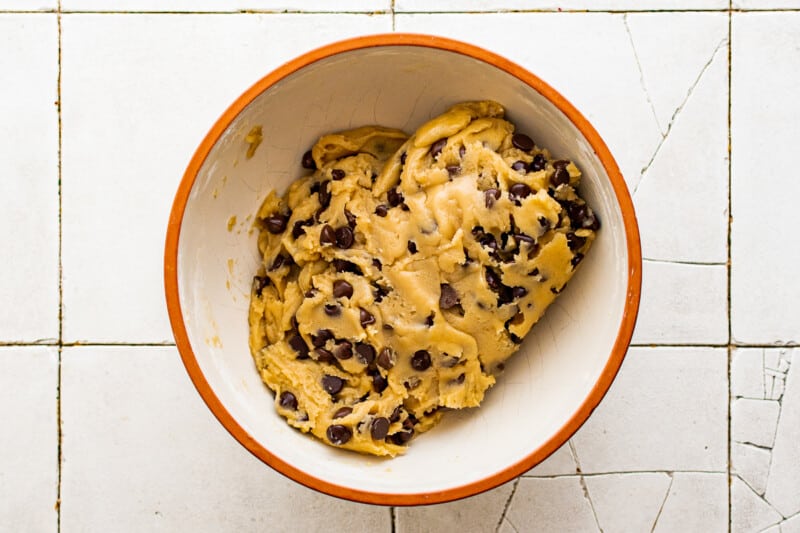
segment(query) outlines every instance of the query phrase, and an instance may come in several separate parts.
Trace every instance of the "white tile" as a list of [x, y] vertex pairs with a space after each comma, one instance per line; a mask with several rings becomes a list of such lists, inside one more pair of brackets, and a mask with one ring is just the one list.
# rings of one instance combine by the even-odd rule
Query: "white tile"
[[728, 528], [728, 483], [727, 474], [701, 473], [681, 473], [675, 472], [673, 476], [672, 484], [663, 508], [653, 531], [659, 533], [694, 531], [702, 532], [723, 531]]
[[736, 474], [758, 494], [763, 495], [766, 489], [766, 484], [768, 477], [771, 454], [769, 450], [746, 444], [731, 442], [731, 473]]
[[603, 401], [572, 439], [582, 473], [592, 473], [692, 470], [721, 472], [727, 470], [727, 354], [725, 349], [699, 348], [632, 348], [629, 352], [613, 385]]
[[541, 477], [576, 474], [577, 472], [577, 466], [571, 451], [569, 441], [557, 450], [544, 461], [524, 474], [527, 476]]
[[407, 507], [398, 507], [395, 511], [396, 529], [397, 533], [417, 533], [429, 531], [494, 531], [497, 527], [506, 504], [512, 492], [514, 480], [497, 488], [479, 495], [448, 503], [429, 506]]
[[639, 344], [723, 344], [727, 342], [727, 272], [725, 266], [684, 264], [652, 261], [644, 261], [641, 302], [633, 342]]
[[795, 349], [786, 381], [786, 388], [782, 398], [780, 416], [774, 444], [765, 497], [781, 514], [788, 517], [800, 512], [800, 444], [800, 386], [800, 349]]
[[[675, 112], [674, 119], [665, 124], [663, 116], [659, 118], [661, 128], [670, 128], [663, 143], [633, 192], [634, 203], [640, 228], [643, 256], [648, 259], [724, 264], [727, 260], [728, 207], [728, 104], [727, 100], [728, 80], [727, 47], [719, 44], [727, 42], [727, 17], [717, 13], [711, 20], [700, 19], [714, 24], [686, 25], [704, 35], [707, 28], [712, 37], [703, 47], [693, 52], [694, 57], [711, 63], [694, 67], [693, 71], [676, 69], [698, 77], [695, 85], [693, 80], [684, 80], [682, 85], [667, 78], [673, 70], [669, 58], [684, 59], [682, 54], [661, 54], [667, 64], [658, 64], [655, 51], [647, 60], [640, 56], [643, 70], [647, 64], [663, 72], [664, 80], [655, 77], [654, 87], [678, 87], [685, 93], [691, 86], [690, 97]], [[641, 31], [653, 32], [652, 24], [666, 26], [655, 15], [630, 17], [629, 24], [635, 29], [634, 21], [642, 17], [649, 22]], [[672, 94], [665, 94], [663, 108], [675, 105]], [[682, 14], [690, 21], [699, 17], [695, 14]], [[664, 43], [659, 42], [657, 46], [663, 53]], [[655, 48], [655, 40], [650, 40], [650, 48]], [[653, 97], [661, 91], [654, 89]], [[688, 47], [674, 47], [685, 51]]]
[[220, 11], [233, 12], [245, 10], [334, 12], [365, 12], [388, 11], [391, 7], [391, 0], [340, 0], [333, 2], [322, 0], [173, 0], [167, 2], [161, 0], [62, 0], [62, 9], [66, 11], [130, 11], [179, 12], [183, 11], [194, 12]]
[[0, 11], [39, 11], [56, 10], [58, 6], [58, 0], [0, 0]]
[[800, 0], [733, 0], [732, 3], [733, 7], [737, 9], [759, 10], [780, 9], [785, 9], [800, 8]]
[[[197, 145], [216, 119], [241, 92], [278, 65], [304, 51], [343, 37], [390, 30], [390, 16], [346, 15], [64, 15], [63, 20], [63, 153], [63, 260], [65, 316], [64, 335], [67, 340], [154, 342], [171, 340], [164, 303], [162, 279], [163, 241], [172, 200], [179, 180]], [[298, 45], [297, 34], [303, 34], [302, 43]]]
[[800, 101], [797, 97], [798, 89], [797, 66], [800, 61], [800, 12], [775, 13], [734, 13], [732, 31], [732, 177], [732, 257], [731, 278], [732, 332], [735, 342], [761, 344], [800, 341], [800, 285], [797, 281], [796, 265], [800, 260], [800, 248], [788, 244], [792, 239], [789, 229], [796, 226], [796, 199], [800, 194], [800, 182], [794, 175], [797, 132], [797, 124], [800, 119]]
[[516, 531], [521, 532], [531, 531], [544, 532], [585, 531], [597, 531], [597, 526], [590, 504], [581, 486], [579, 476], [553, 478], [521, 478], [506, 514], [506, 518]]
[[58, 118], [57, 112], [58, 34], [56, 15], [38, 15], [0, 14], [0, 70], [3, 80], [0, 84], [0, 219], [0, 248], [4, 258], [0, 267], [0, 341], [13, 342], [58, 339]]
[[757, 495], [742, 481], [734, 475], [731, 480], [731, 532], [736, 533], [745, 533], [761, 531], [780, 522], [782, 518], [780, 514]]
[[732, 397], [741, 397], [761, 399], [765, 399], [764, 350], [759, 348], [739, 348], [733, 350], [732, 354], [731, 371], [731, 393]]
[[671, 480], [670, 476], [664, 473], [642, 473], [640, 474], [615, 474], [596, 476], [586, 476], [585, 481], [601, 531], [605, 533], [623, 533], [631, 531], [651, 531], [667, 495]]
[[65, 349], [62, 358], [62, 387], [63, 447], [61, 531], [67, 533], [83, 531], [191, 531], [195, 532], [278, 531], [330, 531], [332, 529], [390, 532], [390, 513], [388, 508], [350, 503], [311, 491], [269, 469], [238, 444], [219, 424], [194, 390], [174, 348], [132, 347], [82, 347]]
[[[641, 83], [641, 77], [622, 14], [591, 13], [578, 15], [567, 13], [506, 13], [502, 14], [480, 14], [396, 15], [396, 31], [436, 34], [472, 43], [507, 57], [543, 79], [573, 103], [592, 123], [609, 146], [630, 187], [637, 185], [641, 171], [651, 158], [662, 137]], [[667, 14], [663, 24], [669, 24], [671, 20]]]
[[729, 6], [727, 0], [439, 0], [432, 2], [425, 0], [395, 0], [395, 11], [427, 12], [432, 11], [442, 12], [451, 11], [485, 11], [518, 10], [642, 10], [697, 9], [725, 9]]
[[48, 532], [57, 530], [57, 515], [56, 511], [58, 464], [58, 432], [57, 418], [58, 356], [56, 348], [38, 347], [0, 347], [0, 418], [3, 422], [3, 428], [0, 432], [0, 529], [7, 531]]
[[774, 442], [780, 409], [780, 405], [777, 401], [749, 399], [745, 398], [733, 400], [731, 407], [731, 439], [736, 442], [747, 443], [766, 448], [772, 448]]

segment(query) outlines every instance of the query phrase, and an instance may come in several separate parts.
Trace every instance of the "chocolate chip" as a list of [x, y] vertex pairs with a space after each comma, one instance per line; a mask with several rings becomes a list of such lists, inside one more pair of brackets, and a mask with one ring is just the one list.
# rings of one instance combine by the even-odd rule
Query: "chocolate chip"
[[439, 140], [432, 144], [430, 151], [431, 156], [435, 159], [437, 158], [447, 144], [447, 138]]
[[332, 417], [334, 419], [342, 418], [347, 416], [353, 412], [353, 408], [346, 406], [340, 408], [335, 412], [334, 413]]
[[421, 381], [419, 377], [415, 376], [411, 376], [408, 380], [403, 383], [404, 387], [408, 390], [414, 390], [420, 385]]
[[346, 218], [348, 222], [348, 226], [352, 229], [355, 229], [356, 223], [356, 219], [355, 215], [354, 215], [346, 209], [344, 211], [345, 218]]
[[397, 405], [394, 409], [392, 413], [389, 418], [390, 422], [395, 422], [399, 421], [403, 408], [402, 405]]
[[331, 199], [331, 195], [329, 186], [331, 181], [326, 180], [320, 183], [320, 187], [318, 192], [318, 196], [319, 202], [322, 208], [326, 208], [329, 206]]
[[407, 153], [405, 152], [403, 152], [400, 157], [400, 161], [401, 165], [404, 165], [406, 161], [407, 157]]
[[530, 165], [530, 171], [539, 171], [544, 169], [546, 164], [545, 157], [541, 154], [535, 155], [531, 164]]
[[332, 179], [336, 181], [338, 181], [344, 178], [346, 174], [344, 170], [340, 169], [333, 169], [331, 172]]
[[299, 334], [295, 334], [287, 343], [297, 352], [299, 358], [308, 358], [309, 349], [304, 339]]
[[388, 386], [388, 381], [384, 377], [379, 374], [372, 377], [373, 389], [379, 394], [383, 392]]
[[586, 241], [586, 238], [578, 236], [574, 233], [567, 233], [567, 239], [568, 245], [571, 250], [575, 250], [583, 247]]
[[531, 193], [531, 189], [527, 184], [523, 183], [516, 183], [509, 188], [509, 196], [513, 199], [520, 199], [528, 197]]
[[333, 283], [333, 294], [335, 298], [343, 297], [350, 298], [353, 294], [353, 286], [348, 282], [344, 280], [335, 280]]
[[404, 198], [402, 193], [398, 192], [396, 188], [391, 188], [387, 193], [387, 201], [391, 207], [395, 207], [399, 205], [403, 202]]
[[382, 264], [380, 260], [376, 258], [375, 257], [372, 261], [373, 266], [379, 270], [382, 270]]
[[433, 327], [434, 321], [435, 313], [432, 312], [431, 314], [426, 317], [425, 321], [425, 325], [429, 327]]
[[320, 244], [323, 245], [327, 244], [331, 244], [331, 245], [336, 243], [336, 234], [334, 229], [330, 225], [326, 224], [322, 229], [320, 235]]
[[299, 329], [299, 327], [296, 316], [292, 316], [292, 318], [290, 320], [291, 327], [292, 331], [298, 331]]
[[367, 325], [374, 324], [376, 321], [375, 317], [368, 311], [360, 307], [360, 323], [365, 329]]
[[304, 225], [308, 225], [302, 221], [298, 221], [294, 223], [292, 231], [292, 238], [297, 239], [305, 233]]
[[301, 162], [302, 167], [311, 170], [315, 170], [317, 167], [312, 155], [311, 149], [303, 154]]
[[483, 247], [487, 247], [493, 250], [497, 250], [498, 246], [495, 238], [493, 234], [489, 233], [481, 236], [479, 241]]
[[368, 365], [372, 363], [375, 359], [375, 349], [371, 345], [361, 342], [357, 342], [355, 349], [357, 358], [362, 364]]
[[524, 161], [520, 160], [514, 162], [511, 166], [512, 169], [518, 172], [523, 172], [523, 173], [527, 171], [527, 165]]
[[337, 316], [341, 314], [341, 309], [338, 304], [325, 304], [324, 307], [324, 312], [329, 316]]
[[522, 343], [522, 339], [520, 337], [513, 333], [509, 333], [509, 336], [512, 342], [516, 344], [520, 344]]
[[279, 403], [281, 407], [292, 410], [296, 410], [298, 406], [297, 400], [294, 394], [288, 391], [281, 392], [279, 399]]
[[451, 285], [447, 284], [440, 284], [440, 292], [439, 305], [441, 309], [445, 310], [450, 309], [454, 307], [460, 303], [457, 292]]
[[410, 240], [409, 240], [407, 244], [407, 248], [410, 253], [412, 254], [416, 254], [417, 252], [417, 246], [415, 242]]
[[501, 289], [502, 283], [501, 279], [495, 271], [488, 267], [485, 267], [485, 276], [488, 287], [493, 291], [497, 291]]
[[404, 445], [409, 442], [413, 435], [413, 431], [409, 432], [399, 432], [392, 435], [388, 437], [394, 445]]
[[521, 133], [517, 133], [512, 136], [512, 145], [520, 150], [528, 152], [532, 150], [534, 146], [534, 141], [528, 136]]
[[584, 256], [582, 253], [576, 253], [570, 262], [574, 269], [579, 263], [580, 263]]
[[542, 228], [548, 229], [551, 227], [551, 223], [549, 219], [543, 216], [539, 216], [538, 218], [538, 222]]
[[555, 161], [553, 164], [555, 171], [551, 178], [551, 182], [553, 186], [557, 187], [563, 184], [568, 184], [570, 180], [569, 172], [567, 171], [566, 167], [568, 163], [567, 161]]
[[513, 292], [512, 288], [505, 285], [501, 285], [498, 291], [498, 306], [509, 304], [513, 301]]
[[450, 166], [446, 166], [446, 169], [450, 178], [454, 177], [460, 174], [462, 170], [460, 166], [456, 165], [452, 165]]
[[317, 331], [316, 335], [311, 336], [312, 344], [316, 349], [325, 345], [327, 341], [334, 338], [332, 331], [328, 329], [322, 329]]
[[341, 341], [335, 345], [333, 352], [335, 357], [340, 360], [344, 360], [349, 359], [352, 355], [352, 344], [348, 341]]
[[464, 383], [465, 379], [465, 373], [462, 373], [452, 382], [459, 385]]
[[518, 234], [514, 234], [514, 236], [515, 240], [519, 243], [525, 243], [529, 245], [531, 245], [535, 244], [535, 239], [523, 233], [516, 233]]
[[317, 356], [317, 361], [325, 363], [331, 363], [334, 361], [334, 357], [331, 351], [321, 347], [315, 349], [315, 353]]
[[345, 384], [345, 380], [337, 376], [329, 375], [325, 374], [322, 378], [321, 382], [323, 387], [325, 391], [332, 395], [339, 393], [343, 388]]
[[260, 296], [264, 288], [270, 284], [271, 282], [269, 278], [265, 276], [255, 276], [253, 279], [252, 290], [256, 295]]
[[371, 435], [374, 440], [381, 440], [385, 438], [388, 433], [390, 422], [388, 418], [382, 417], [376, 417], [372, 422], [370, 431]]
[[353, 273], [359, 275], [363, 274], [360, 268], [355, 264], [351, 262], [341, 259], [333, 259], [332, 263], [337, 273], [348, 272]]
[[485, 199], [485, 204], [486, 208], [492, 208], [494, 205], [496, 200], [500, 199], [501, 191], [495, 188], [491, 188], [484, 191]]
[[347, 443], [352, 438], [352, 430], [345, 426], [336, 424], [338, 425], [330, 425], [326, 431], [326, 436], [331, 443], [337, 445], [342, 445]]
[[449, 356], [448, 354], [445, 354], [445, 357], [442, 358], [441, 363], [443, 367], [447, 368], [451, 368], [453, 367], [460, 362], [460, 358], [458, 357]]
[[343, 226], [335, 229], [335, 237], [336, 243], [339, 248], [345, 249], [349, 249], [354, 243], [354, 234], [352, 229], [348, 226]]
[[389, 371], [394, 365], [394, 359], [392, 351], [389, 347], [384, 347], [380, 352], [377, 358], [377, 365]]
[[414, 353], [411, 359], [411, 364], [412, 368], [418, 371], [423, 371], [428, 369], [431, 365], [431, 360], [430, 353], [426, 350], [419, 350]]
[[388, 207], [384, 204], [379, 204], [375, 209], [375, 214], [378, 216], [383, 217], [387, 216], [388, 212]]
[[269, 232], [273, 234], [280, 234], [285, 230], [288, 219], [287, 216], [280, 213], [274, 213], [266, 218], [264, 221], [266, 227]]
[[285, 265], [290, 266], [293, 262], [292, 257], [287, 256], [280, 254], [275, 257], [269, 270], [272, 271], [278, 270], [280, 268]]
[[514, 298], [517, 299], [521, 298], [528, 294], [528, 290], [526, 288], [519, 286], [515, 286], [517, 287], [513, 287], [512, 292]]
[[534, 269], [530, 271], [528, 275], [531, 276], [537, 276], [539, 275], [539, 271], [538, 267], [535, 267]]

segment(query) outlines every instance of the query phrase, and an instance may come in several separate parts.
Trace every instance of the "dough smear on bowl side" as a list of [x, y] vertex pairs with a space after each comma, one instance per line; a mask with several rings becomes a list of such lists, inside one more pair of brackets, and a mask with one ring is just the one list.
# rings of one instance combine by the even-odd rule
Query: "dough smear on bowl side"
[[253, 280], [249, 318], [251, 351], [264, 383], [275, 393], [276, 410], [292, 426], [337, 447], [385, 457], [403, 453], [411, 437], [436, 425], [445, 410], [478, 406], [505, 362], [571, 277], [593, 241], [600, 221], [575, 191], [582, 174], [572, 162], [554, 159], [504, 118], [504, 108], [493, 101], [460, 103], [422, 126], [410, 137], [398, 130], [372, 126], [323, 136], [303, 159], [303, 165], [315, 172], [292, 183], [283, 197], [270, 193], [258, 212], [259, 248], [264, 264]]

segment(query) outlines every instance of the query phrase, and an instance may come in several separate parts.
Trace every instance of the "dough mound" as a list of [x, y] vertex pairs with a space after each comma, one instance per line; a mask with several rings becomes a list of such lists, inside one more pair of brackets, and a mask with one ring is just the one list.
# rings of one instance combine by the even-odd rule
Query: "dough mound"
[[253, 280], [249, 319], [251, 352], [264, 382], [275, 394], [275, 409], [294, 427], [336, 447], [382, 456], [402, 454], [412, 436], [432, 428], [446, 410], [478, 406], [511, 354], [569, 280], [594, 239], [600, 221], [576, 192], [581, 173], [571, 161], [557, 160], [503, 118], [505, 109], [494, 101], [460, 103], [422, 126], [410, 137], [398, 130], [372, 126], [323, 136], [303, 159], [303, 166], [315, 172], [293, 182], [283, 197], [271, 192], [257, 214], [258, 244], [264, 264]]

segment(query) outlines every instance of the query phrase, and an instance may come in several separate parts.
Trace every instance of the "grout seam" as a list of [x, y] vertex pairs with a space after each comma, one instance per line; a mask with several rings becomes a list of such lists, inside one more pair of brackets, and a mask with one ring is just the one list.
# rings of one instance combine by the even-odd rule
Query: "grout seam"
[[62, 33], [61, 0], [58, 0], [56, 18], [57, 26], [57, 99], [58, 135], [58, 166], [57, 170], [58, 180], [58, 280], [58, 356], [56, 402], [57, 428], [57, 480], [56, 503], [56, 532], [60, 533], [61, 529], [62, 475], [63, 452], [62, 409], [61, 393], [62, 387], [63, 324], [64, 320], [63, 287], [63, 216], [62, 209], [63, 205], [62, 186], [62, 148], [63, 144], [62, 111]]
[[661, 14], [684, 13], [700, 14], [705, 13], [770, 13], [800, 12], [800, 8], [767, 8], [763, 9], [751, 8], [688, 9], [615, 10], [553, 9], [491, 10], [467, 11], [404, 11], [396, 13], [393, 7], [389, 10], [363, 11], [331, 11], [256, 9], [197, 11], [172, 11], [138, 10], [117, 11], [113, 10], [31, 10], [0, 10], [0, 16], [9, 14], [13, 15], [24, 14], [37, 15], [41, 14], [86, 15], [245, 15], [249, 14], [268, 15], [385, 15], [455, 15], [518, 14], [562, 14], [566, 15], [581, 14]]
[[728, 532], [732, 532], [732, 485], [731, 481], [732, 449], [731, 438], [732, 416], [732, 399], [731, 378], [732, 356], [734, 347], [732, 329], [731, 278], [732, 264], [731, 260], [732, 190], [731, 186], [732, 166], [731, 160], [732, 156], [731, 132], [732, 84], [732, 16], [733, 0], [729, 0], [728, 21], [728, 88], [727, 116], [728, 150], [728, 174], [727, 178], [728, 194], [728, 201], [727, 208], [728, 212], [727, 231], [727, 265], [726, 269], [727, 275], [727, 314], [728, 336], [727, 359], [727, 386], [728, 390], [727, 401], [728, 409], [727, 416], [727, 437], [728, 511]]

